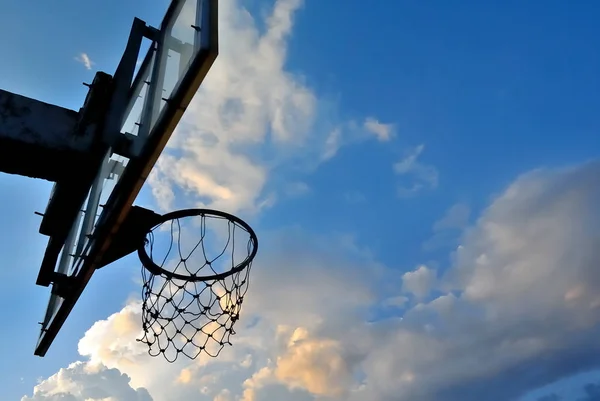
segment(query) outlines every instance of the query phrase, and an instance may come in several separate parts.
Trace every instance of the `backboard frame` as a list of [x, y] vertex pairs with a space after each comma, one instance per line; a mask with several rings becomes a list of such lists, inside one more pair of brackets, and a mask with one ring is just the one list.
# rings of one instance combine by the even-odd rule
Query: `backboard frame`
[[[64, 275], [64, 266], [57, 271], [53, 265], [53, 292], [35, 351], [35, 355], [44, 356], [60, 330], [97, 268], [102, 267], [103, 257], [109, 250], [112, 242], [128, 215], [138, 194], [184, 113], [218, 55], [218, 0], [197, 0], [196, 15], [197, 24], [191, 26], [196, 30], [199, 46], [185, 73], [178, 82], [166, 103], [152, 124], [142, 122], [139, 136], [133, 137], [121, 132], [124, 118], [130, 110], [132, 94], [140, 80], [133, 77], [143, 37], [154, 41], [148, 52], [155, 51], [158, 68], [153, 69], [154, 86], [147, 102], [155, 101], [159, 90], [156, 79], [161, 72], [160, 64], [166, 57], [160, 57], [166, 50], [164, 44], [169, 25], [185, 4], [185, 0], [172, 0], [159, 29], [149, 28], [140, 19], [134, 21], [126, 49], [113, 78], [113, 92], [103, 131], [103, 139], [109, 148], [104, 157], [102, 167], [111, 154], [126, 153], [129, 160], [105, 205], [86, 246], [85, 253], [73, 264], [77, 266], [72, 275]], [[80, 225], [76, 217], [66, 239], [63, 253], [73, 245], [74, 230]], [[90, 191], [102, 184], [104, 178], [101, 167], [100, 172]], [[60, 306], [56, 311], [52, 310], [52, 304]], [[142, 73], [145, 60], [137, 76]]]

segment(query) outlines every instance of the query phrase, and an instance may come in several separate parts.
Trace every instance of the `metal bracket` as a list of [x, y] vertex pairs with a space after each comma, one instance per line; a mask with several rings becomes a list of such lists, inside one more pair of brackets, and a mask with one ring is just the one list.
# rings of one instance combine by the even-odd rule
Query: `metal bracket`
[[155, 41], [156, 41], [160, 33], [160, 30], [151, 26], [146, 26], [143, 32], [143, 36], [150, 40]]
[[132, 206], [126, 218], [116, 234], [114, 239], [104, 255], [101, 262], [97, 267], [97, 270], [137, 250], [143, 243], [146, 233], [159, 222], [162, 216], [150, 210], [137, 206]]
[[120, 136], [119, 136], [112, 149], [113, 153], [130, 159], [138, 156], [140, 152], [139, 151], [140, 146], [136, 146], [136, 142], [140, 140], [138, 136], [128, 133], [124, 133]]
[[75, 288], [75, 284], [76, 278], [62, 273], [55, 272], [52, 276], [52, 288], [51, 292], [56, 295], [64, 299], [69, 298]]
[[108, 162], [108, 168], [109, 174], [107, 178], [108, 179], [114, 179], [116, 175], [119, 178], [122, 174], [125, 168], [125, 166], [122, 162], [118, 160], [114, 160], [110, 159]]

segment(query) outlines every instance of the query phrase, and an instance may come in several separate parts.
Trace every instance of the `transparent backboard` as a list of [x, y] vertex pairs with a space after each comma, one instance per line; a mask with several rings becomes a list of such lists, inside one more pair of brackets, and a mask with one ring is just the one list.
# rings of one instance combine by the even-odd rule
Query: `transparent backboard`
[[80, 213], [73, 226], [60, 255], [56, 271], [78, 279], [78, 288], [74, 297], [66, 299], [52, 293], [45, 316], [36, 354], [43, 356], [96, 268], [94, 264], [105, 250], [107, 238], [117, 230], [122, 218], [131, 206], [144, 181], [193, 96], [217, 56], [217, 0], [173, 0], [167, 12], [155, 39], [142, 59], [136, 76], [127, 89], [129, 99], [121, 121], [121, 134], [133, 138], [133, 154], [131, 158], [109, 151], [104, 160]]

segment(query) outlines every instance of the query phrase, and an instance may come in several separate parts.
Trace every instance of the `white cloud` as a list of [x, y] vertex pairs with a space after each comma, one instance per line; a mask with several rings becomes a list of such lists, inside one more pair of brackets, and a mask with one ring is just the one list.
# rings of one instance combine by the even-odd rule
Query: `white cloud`
[[418, 160], [425, 147], [421, 144], [408, 152], [404, 158], [393, 165], [393, 169], [396, 174], [402, 176], [407, 176], [413, 179], [409, 186], [401, 185], [397, 190], [399, 197], [410, 197], [425, 189], [437, 189], [439, 176], [437, 169], [434, 166], [422, 163]]
[[276, 335], [278, 345], [274, 344], [276, 351], [276, 359], [267, 361], [267, 365], [258, 370], [243, 383], [242, 401], [251, 401], [267, 399], [287, 399], [310, 400], [314, 397], [327, 397], [331, 399], [341, 399], [353, 386], [353, 363], [343, 345], [334, 339], [318, 337], [303, 327], [292, 328], [288, 326], [279, 326]]
[[260, 268], [253, 271], [252, 294], [247, 300], [244, 311], [280, 325], [299, 326], [311, 331], [323, 323], [323, 316], [333, 316], [336, 321], [355, 318], [354, 311], [362, 306], [373, 302], [377, 296], [377, 282], [385, 269], [375, 261], [370, 254], [359, 248], [351, 237], [325, 236], [307, 233], [300, 230], [285, 230], [270, 234], [264, 233], [263, 237], [270, 245], [271, 252], [259, 254], [256, 263]]
[[24, 396], [20, 401], [149, 401], [153, 400], [144, 388], [135, 389], [130, 386], [129, 378], [116, 369], [108, 369], [101, 365], [92, 365], [82, 362], [77, 362], [72, 364], [35, 386], [32, 397]]
[[229, 390], [225, 389], [226, 390], [222, 390], [219, 394], [218, 393], [215, 397], [213, 401], [233, 401], [233, 399]]
[[337, 153], [339, 149], [342, 145], [342, 130], [340, 127], [336, 127], [329, 133], [326, 139], [325, 144], [324, 151], [322, 156], [323, 160], [328, 160], [334, 157]]
[[[98, 321], [92, 326], [78, 344], [79, 353], [84, 356], [89, 356], [92, 363], [105, 364], [110, 367], [121, 367], [113, 362], [117, 360], [128, 363], [135, 364], [138, 357], [146, 354], [147, 350], [143, 344], [134, 340], [140, 337], [142, 332], [140, 324], [141, 320], [141, 303], [135, 302], [128, 305], [118, 313], [111, 316], [105, 320]], [[134, 382], [134, 385], [141, 386], [144, 384]], [[112, 333], [107, 337], [105, 333]]]
[[[597, 270], [600, 213], [595, 209], [600, 197], [600, 164], [565, 170], [533, 172], [520, 178], [484, 212], [475, 225], [469, 228], [449, 270], [434, 287], [443, 294], [409, 309], [401, 319], [393, 318], [366, 324], [364, 315], [355, 313], [364, 305], [374, 305], [366, 300], [347, 310], [337, 307], [352, 298], [345, 297], [338, 303], [337, 290], [355, 294], [357, 288], [350, 290], [345, 277], [329, 283], [331, 295], [320, 312], [306, 322], [313, 324], [308, 332], [319, 332], [318, 338], [333, 338], [342, 361], [335, 363], [336, 357], [329, 358], [332, 364], [353, 371], [351, 384], [346, 384], [343, 400], [480, 400], [501, 400], [512, 399], [536, 387], [577, 371], [599, 365], [597, 338], [600, 310], [597, 304], [600, 275]], [[291, 287], [282, 289], [290, 298], [290, 304], [267, 301], [268, 288], [274, 288], [268, 281], [260, 292], [265, 315], [273, 322], [295, 317], [294, 293]], [[406, 276], [409, 290], [425, 295], [431, 287], [431, 272], [424, 267]], [[294, 384], [308, 392], [319, 393], [307, 380], [294, 377]], [[304, 297], [321, 294], [323, 289], [305, 287], [297, 284]], [[271, 387], [265, 385], [253, 390], [256, 396], [270, 394]], [[277, 359], [271, 360], [269, 378], [276, 377]], [[281, 358], [289, 352], [285, 347], [275, 346]], [[285, 283], [288, 272], [283, 272], [277, 283]], [[537, 375], [523, 375], [519, 372], [533, 370]], [[307, 260], [297, 262], [309, 266], [315, 265]], [[389, 304], [389, 297], [378, 301]], [[289, 282], [301, 282], [291, 276]], [[318, 302], [308, 310], [317, 310]], [[298, 376], [303, 371], [298, 363]], [[338, 388], [333, 381], [329, 388]], [[421, 275], [428, 280], [417, 280]]]
[[388, 141], [392, 138], [393, 134], [393, 124], [384, 124], [373, 118], [367, 118], [364, 123], [364, 126], [367, 131], [376, 136], [378, 140], [383, 142]]
[[81, 52], [76, 58], [75, 56], [75, 60], [81, 63], [87, 70], [91, 70], [93, 65], [95, 64], [90, 58], [87, 53], [86, 53]]
[[343, 396], [352, 384], [353, 378], [351, 372], [351, 366], [344, 356], [343, 348], [340, 343], [332, 339], [313, 337], [305, 328], [296, 328], [291, 335], [286, 350], [278, 357], [273, 374], [280, 382], [284, 383], [291, 389], [299, 388], [317, 396], [338, 397]]
[[[233, 346], [215, 360], [182, 361], [170, 366], [160, 359], [152, 359], [136, 348], [134, 336], [139, 319], [133, 305], [91, 328], [81, 341], [80, 352], [90, 357], [94, 367], [103, 364], [130, 375], [132, 387], [146, 386], [156, 401], [175, 399], [214, 400], [226, 388], [233, 399], [255, 400], [284, 399], [303, 401], [326, 395], [333, 399], [351, 401], [365, 400], [391, 401], [443, 399], [447, 401], [491, 400], [500, 401], [514, 398], [561, 377], [600, 366], [600, 345], [596, 342], [600, 320], [600, 274], [598, 270], [600, 227], [600, 163], [561, 170], [541, 170], [522, 176], [488, 207], [473, 226], [468, 228], [450, 266], [431, 284], [432, 270], [423, 266], [405, 275], [401, 283], [395, 282], [396, 274], [377, 263], [368, 250], [359, 248], [350, 237], [320, 237], [297, 231], [269, 233], [265, 239], [273, 245], [258, 260]], [[398, 286], [418, 295], [442, 294], [403, 309], [403, 314], [373, 319], [369, 311], [394, 303], [404, 306]], [[251, 363], [239, 365], [250, 356]]]
[[196, 201], [204, 205], [233, 212], [243, 209], [254, 210], [262, 201], [262, 192], [269, 176], [269, 166], [279, 162], [265, 159], [249, 150], [257, 145], [281, 148], [276, 154], [282, 154], [284, 148], [304, 143], [315, 118], [317, 100], [313, 92], [303, 84], [301, 78], [284, 71], [287, 42], [292, 26], [294, 13], [302, 2], [293, 0], [276, 1], [272, 14], [268, 18], [266, 31], [261, 34], [256, 20], [235, 1], [220, 3], [220, 53], [207, 78], [196, 95], [176, 133], [155, 168], [150, 181], [154, 192], [164, 208], [169, 208], [174, 188], [181, 188]]
[[[501, 400], [512, 399], [531, 389], [559, 378], [600, 364], [597, 339], [600, 310], [594, 302], [600, 295], [598, 288], [600, 273], [596, 267], [600, 259], [598, 248], [600, 214], [596, 206], [600, 200], [600, 165], [596, 163], [563, 170], [540, 170], [520, 177], [482, 215], [475, 226], [469, 229], [454, 257], [454, 263], [438, 288], [453, 291], [428, 303], [419, 305], [406, 313], [394, 330], [380, 328], [381, 341], [386, 345], [378, 348], [366, 358], [367, 375], [375, 379], [373, 399], [387, 399], [393, 394], [396, 399], [430, 399], [463, 400], [474, 399]], [[409, 370], [414, 378], [411, 386], [392, 384], [399, 371]], [[520, 372], [532, 372], [536, 375], [522, 377]]]
[[[334, 341], [357, 317], [358, 309], [373, 302], [376, 283], [370, 281], [381, 268], [371, 258], [368, 252], [358, 249], [350, 237], [322, 238], [301, 232], [283, 231], [263, 235], [264, 240], [273, 244], [272, 251], [268, 251], [254, 264], [259, 267], [253, 271], [252, 288], [247, 296], [242, 309], [242, 318], [236, 328], [237, 334], [231, 339], [234, 346], [226, 349], [217, 359], [208, 358], [192, 361], [182, 358], [172, 365], [168, 364], [161, 358], [152, 358], [147, 355], [146, 348], [135, 340], [139, 336], [140, 322], [139, 305], [134, 303], [90, 328], [79, 344], [79, 353], [90, 358], [92, 364], [101, 364], [118, 369], [130, 376], [132, 386], [148, 388], [155, 400], [186, 399], [193, 396], [200, 400], [213, 400], [224, 389], [228, 389], [232, 398], [246, 394], [246, 400], [261, 396], [262, 392], [287, 394], [287, 387], [297, 392], [304, 388], [304, 394], [331, 392], [340, 393], [351, 381], [347, 371], [354, 362], [345, 360], [348, 353], [342, 344]], [[304, 371], [292, 369], [296, 362], [305, 364]], [[327, 331], [328, 336], [320, 335], [321, 330]], [[329, 372], [320, 379], [319, 372]], [[198, 388], [204, 389], [198, 396]]]
[[141, 321], [141, 305], [133, 303], [128, 305], [122, 310], [110, 316], [105, 320], [98, 321], [88, 330], [80, 341], [78, 346], [79, 352], [82, 356], [88, 357], [92, 366], [103, 365], [125, 373], [130, 377], [132, 386], [147, 388], [155, 401], [192, 398], [202, 400], [211, 400], [216, 395], [208, 391], [204, 391], [205, 398], [199, 397], [201, 389], [213, 387], [216, 379], [212, 372], [204, 372], [200, 375], [198, 369], [202, 368], [202, 361], [207, 360], [200, 358], [194, 362], [181, 357], [173, 364], [168, 363], [161, 357], [149, 357], [147, 346], [137, 341], [140, 337]]
[[257, 391], [260, 389], [273, 382], [272, 374], [272, 370], [267, 367], [263, 367], [255, 373], [243, 383], [244, 388], [242, 396], [241, 401], [255, 401], [257, 397]]
[[435, 272], [424, 265], [420, 265], [415, 271], [405, 273], [402, 277], [402, 287], [403, 291], [413, 294], [419, 298], [423, 298], [427, 296], [431, 290], [435, 282]]
[[302, 76], [290, 72], [285, 69], [289, 36], [293, 27], [295, 11], [304, 3], [298, 0], [276, 0], [272, 11], [266, 20], [265, 28], [244, 9], [239, 0], [220, 3], [220, 53], [215, 63], [185, 114], [175, 133], [151, 174], [149, 182], [161, 208], [167, 210], [177, 208], [173, 203], [185, 201], [186, 208], [190, 203], [236, 213], [240, 211], [255, 212], [274, 203], [280, 197], [267, 188], [270, 183], [284, 181], [287, 171], [312, 171], [320, 164], [334, 157], [343, 146], [366, 140], [390, 140], [392, 125], [380, 124], [374, 116], [359, 124], [352, 120], [339, 117], [336, 104], [307, 85]]

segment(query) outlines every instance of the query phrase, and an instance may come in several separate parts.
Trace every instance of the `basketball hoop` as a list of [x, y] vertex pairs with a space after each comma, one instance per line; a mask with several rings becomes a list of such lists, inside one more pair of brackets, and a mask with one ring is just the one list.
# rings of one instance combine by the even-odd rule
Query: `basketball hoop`
[[248, 287], [250, 267], [257, 252], [258, 241], [256, 235], [248, 224], [235, 216], [223, 212], [206, 209], [186, 209], [163, 215], [148, 232], [143, 243], [137, 250], [143, 267], [142, 320], [144, 334], [139, 341], [149, 346], [149, 355], [156, 356], [161, 354], [170, 362], [174, 362], [181, 353], [193, 360], [203, 353], [215, 358], [226, 345], [231, 345], [229, 338], [234, 333], [233, 326], [238, 319], [244, 297]]

